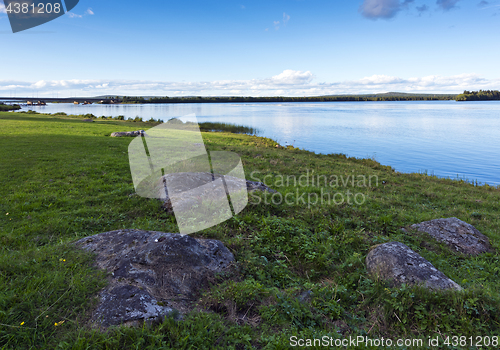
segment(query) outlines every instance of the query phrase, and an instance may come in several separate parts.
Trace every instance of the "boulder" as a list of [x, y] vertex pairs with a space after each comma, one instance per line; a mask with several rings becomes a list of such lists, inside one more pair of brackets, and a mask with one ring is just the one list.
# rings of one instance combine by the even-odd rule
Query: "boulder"
[[[155, 192], [159, 195], [156, 196], [163, 202], [162, 208], [169, 213], [173, 212], [172, 205], [167, 188], [167, 177], [172, 177], [178, 179], [181, 177], [183, 181], [178, 181], [178, 187], [169, 190], [173, 193], [189, 193], [188, 191], [194, 188], [212, 183], [217, 179], [222, 178], [222, 175], [205, 172], [188, 172], [184, 173], [167, 174], [161, 177], [157, 183]], [[246, 184], [246, 188], [248, 192], [257, 191], [267, 191], [273, 193], [277, 192], [260, 182], [245, 180]], [[239, 190], [242, 179], [236, 177], [225, 175], [223, 178], [227, 189]], [[193, 198], [186, 197], [183, 204], [187, 207], [195, 203], [200, 193], [197, 192], [192, 194]], [[206, 194], [206, 198], [210, 198], [210, 192]], [[211, 194], [216, 195], [215, 191]], [[209, 188], [207, 186], [207, 191], [209, 192]]]
[[454, 217], [427, 221], [417, 224], [411, 225], [410, 228], [427, 233], [438, 241], [443, 242], [454, 251], [469, 255], [476, 255], [487, 252], [493, 251], [488, 238], [471, 225]]
[[246, 184], [248, 192], [257, 191], [255, 190], [262, 191], [266, 191], [272, 193], [276, 193], [277, 191], [272, 189], [261, 182], [246, 180]]
[[226, 270], [234, 260], [233, 254], [219, 241], [211, 239], [196, 239], [190, 236], [163, 232], [124, 229], [97, 234], [78, 240], [75, 244], [80, 248], [95, 253], [97, 267], [110, 273], [108, 284], [100, 293], [100, 302], [92, 314], [90, 322], [94, 327], [103, 328], [118, 324], [135, 325], [162, 320], [166, 316], [190, 311], [192, 301], [196, 299], [201, 288], [207, 287], [209, 282], [216, 273]]
[[83, 119], [83, 122], [94, 122], [94, 120], [92, 119]]
[[145, 131], [143, 130], [138, 130], [140, 131], [121, 132], [114, 132], [109, 136], [114, 137], [128, 137], [143, 136], [145, 135]]
[[375, 278], [379, 278], [390, 282], [392, 286], [399, 286], [403, 284], [412, 285], [421, 285], [427, 288], [437, 290], [451, 289], [458, 290], [462, 289], [458, 284], [450, 279], [437, 269], [428, 261], [412, 250], [404, 244], [399, 242], [391, 242], [373, 246], [366, 258], [366, 265], [368, 273]]

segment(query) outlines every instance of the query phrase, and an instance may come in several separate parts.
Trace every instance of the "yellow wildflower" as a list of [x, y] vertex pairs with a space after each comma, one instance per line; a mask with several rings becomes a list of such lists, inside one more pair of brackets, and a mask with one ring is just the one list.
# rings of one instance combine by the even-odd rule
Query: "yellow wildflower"
[[24, 321], [20, 323], [21, 326], [24, 325], [25, 322]]
[[63, 320], [64, 321], [57, 322], [53, 325], [58, 326], [59, 326], [63, 324], [65, 321]]

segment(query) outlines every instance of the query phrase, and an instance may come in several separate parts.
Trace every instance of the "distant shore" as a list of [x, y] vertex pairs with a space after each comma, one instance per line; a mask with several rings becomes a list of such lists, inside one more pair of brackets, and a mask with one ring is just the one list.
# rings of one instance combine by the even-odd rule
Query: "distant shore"
[[483, 101], [500, 100], [500, 91], [494, 90], [489, 90], [469, 91], [465, 90], [462, 94], [430, 94], [408, 93], [393, 92], [373, 94], [341, 95], [309, 96], [299, 97], [276, 96], [262, 97], [240, 96], [188, 96], [184, 97], [130, 96], [108, 96], [61, 98], [46, 98], [42, 101], [33, 98], [21, 97], [12, 98], [0, 97], [0, 101], [27, 103], [63, 103], [86, 104], [162, 104], [189, 103], [247, 103], [320, 102], [362, 102], [385, 101], [441, 101], [445, 100], [454, 101]]

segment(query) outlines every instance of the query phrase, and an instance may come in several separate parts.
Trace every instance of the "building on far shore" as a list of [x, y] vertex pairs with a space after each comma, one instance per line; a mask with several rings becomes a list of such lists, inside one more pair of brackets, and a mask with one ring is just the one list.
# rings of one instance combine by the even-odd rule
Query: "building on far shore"
[[45, 106], [46, 104], [46, 102], [44, 101], [32, 101], [28, 100], [27, 103], [28, 106]]
[[120, 102], [120, 100], [107, 99], [99, 101], [100, 104], [119, 104]]

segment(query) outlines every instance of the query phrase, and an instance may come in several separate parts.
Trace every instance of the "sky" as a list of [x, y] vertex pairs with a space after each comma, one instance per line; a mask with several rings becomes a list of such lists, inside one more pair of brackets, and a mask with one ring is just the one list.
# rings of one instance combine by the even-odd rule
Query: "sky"
[[12, 33], [3, 0], [0, 1], [0, 97], [59, 97], [111, 95], [145, 96], [311, 96], [339, 94], [381, 93], [391, 91], [425, 93], [459, 93], [465, 90], [500, 89], [500, 0], [262, 0], [145, 1], [81, 0], [72, 11], [50, 22], [22, 32]]

